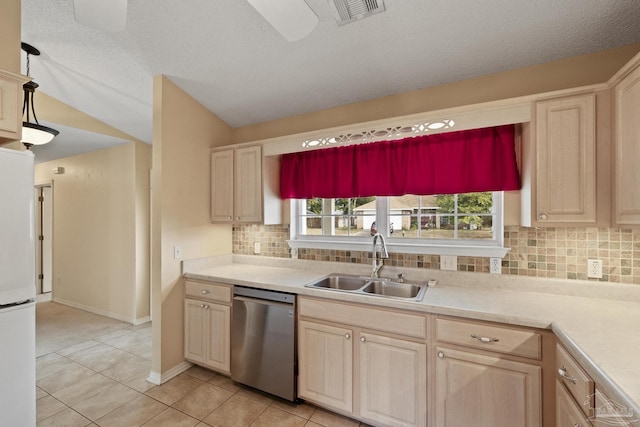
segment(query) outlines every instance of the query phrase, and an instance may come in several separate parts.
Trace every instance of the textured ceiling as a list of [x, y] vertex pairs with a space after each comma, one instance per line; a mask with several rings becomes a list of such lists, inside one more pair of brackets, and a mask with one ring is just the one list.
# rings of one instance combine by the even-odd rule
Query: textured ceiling
[[22, 40], [35, 45], [43, 54], [31, 60], [31, 74], [44, 92], [141, 140], [152, 143], [152, 77], [162, 73], [231, 126], [236, 127], [488, 74], [639, 42], [640, 0], [385, 0], [386, 11], [348, 25], [337, 26], [326, 0], [306, 0], [321, 20], [315, 30], [302, 41], [288, 43], [244, 0], [129, 0], [126, 32], [109, 33], [86, 27], [74, 22], [73, 0], [22, 0]]

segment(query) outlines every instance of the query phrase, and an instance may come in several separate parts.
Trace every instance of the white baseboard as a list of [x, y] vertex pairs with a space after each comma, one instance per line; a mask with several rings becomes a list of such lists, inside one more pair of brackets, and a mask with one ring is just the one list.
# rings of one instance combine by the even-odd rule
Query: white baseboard
[[160, 385], [168, 381], [193, 366], [190, 362], [182, 361], [182, 362], [162, 374], [152, 371], [151, 371], [147, 380], [153, 384]]
[[52, 301], [57, 303], [84, 310], [92, 313], [111, 318], [135, 325], [135, 319], [128, 318], [119, 314], [105, 311], [93, 307], [87, 306], [53, 296]]
[[142, 318], [136, 319], [133, 323], [134, 327], [135, 326], [146, 323], [150, 321], [150, 316], [147, 316]]
[[36, 301], [37, 303], [46, 302], [52, 301], [52, 293], [50, 292], [46, 293], [36, 294]]

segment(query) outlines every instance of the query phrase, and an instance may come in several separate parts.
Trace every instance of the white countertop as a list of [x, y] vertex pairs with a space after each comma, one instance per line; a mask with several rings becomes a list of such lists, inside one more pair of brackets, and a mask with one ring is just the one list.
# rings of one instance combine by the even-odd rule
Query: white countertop
[[[410, 302], [394, 299], [309, 288], [304, 286], [321, 278], [332, 272], [362, 274], [362, 266], [334, 263], [320, 263], [286, 260], [271, 261], [256, 257], [225, 256], [212, 263], [197, 263], [185, 266], [185, 276], [189, 278], [215, 281], [239, 285], [245, 285], [300, 294], [438, 314], [450, 315], [531, 327], [551, 329], [562, 343], [597, 383], [604, 387], [612, 400], [634, 411], [636, 422], [640, 421], [640, 309], [635, 286], [615, 288], [613, 294], [624, 297], [627, 291], [631, 297], [626, 300], [549, 293], [546, 285], [522, 287], [510, 291], [507, 279], [499, 279], [492, 275], [475, 273], [460, 277], [465, 286], [458, 286], [448, 283], [456, 275], [448, 275], [433, 288], [429, 288], [422, 302]], [[469, 278], [478, 283], [474, 286], [469, 285]], [[419, 274], [437, 274], [428, 270]], [[581, 293], [575, 287], [570, 293]], [[587, 291], [590, 284], [584, 284]], [[492, 286], [490, 282], [500, 282]], [[596, 292], [585, 292], [590, 295]]]

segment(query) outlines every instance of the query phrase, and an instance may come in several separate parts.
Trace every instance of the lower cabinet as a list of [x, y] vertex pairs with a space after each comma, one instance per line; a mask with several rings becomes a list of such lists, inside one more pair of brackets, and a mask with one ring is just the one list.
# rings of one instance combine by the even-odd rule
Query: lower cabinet
[[[395, 331], [375, 331], [370, 329], [379, 320], [381, 328], [409, 331], [417, 328], [404, 329], [413, 322], [419, 325], [426, 323], [426, 317], [409, 315], [359, 306], [327, 302], [325, 307], [321, 301], [299, 298], [300, 316], [317, 313], [323, 322], [302, 318], [298, 323], [298, 361], [299, 365], [298, 392], [300, 397], [335, 411], [356, 417], [377, 426], [426, 426], [427, 384], [427, 366], [426, 343], [396, 335]], [[350, 324], [327, 323], [323, 313], [329, 318], [343, 320], [351, 318]], [[365, 328], [363, 323], [375, 323]], [[314, 305], [308, 307], [306, 301]]]
[[231, 317], [230, 307], [231, 299], [231, 286], [187, 281], [186, 286], [185, 311], [185, 358], [189, 361], [212, 369], [225, 374], [230, 374], [230, 351]]
[[460, 427], [472, 425], [476, 427], [512, 427], [516, 426], [531, 427], [541, 426], [541, 367], [533, 365], [467, 351], [461, 351], [438, 346], [437, 350], [435, 394], [436, 398], [437, 427]]
[[360, 415], [365, 419], [377, 421], [390, 425], [399, 426], [409, 426], [424, 425], [426, 421], [422, 418], [426, 400], [426, 345], [418, 343], [365, 332], [360, 332], [358, 342], [359, 347], [360, 409]]
[[185, 358], [191, 361], [211, 368], [224, 373], [230, 373], [230, 337], [228, 331], [230, 331], [230, 308], [227, 306], [186, 299], [185, 304], [186, 327]]
[[299, 321], [298, 326], [298, 355], [299, 373], [298, 388], [300, 397], [349, 413], [353, 411], [353, 348], [352, 343], [353, 329], [304, 321]]
[[572, 397], [566, 389], [563, 384], [558, 381], [556, 383], [556, 427], [591, 427], [592, 425], [583, 412], [574, 401]]

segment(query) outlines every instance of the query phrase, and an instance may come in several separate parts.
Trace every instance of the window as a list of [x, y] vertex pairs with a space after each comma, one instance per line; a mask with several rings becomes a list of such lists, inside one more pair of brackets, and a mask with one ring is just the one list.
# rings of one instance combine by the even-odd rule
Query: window
[[318, 248], [369, 251], [371, 243], [371, 235], [377, 232], [385, 235], [390, 252], [504, 257], [506, 250], [503, 246], [502, 205], [502, 191], [449, 195], [376, 197], [331, 199], [318, 198], [292, 201], [292, 222], [290, 246], [297, 248]]

